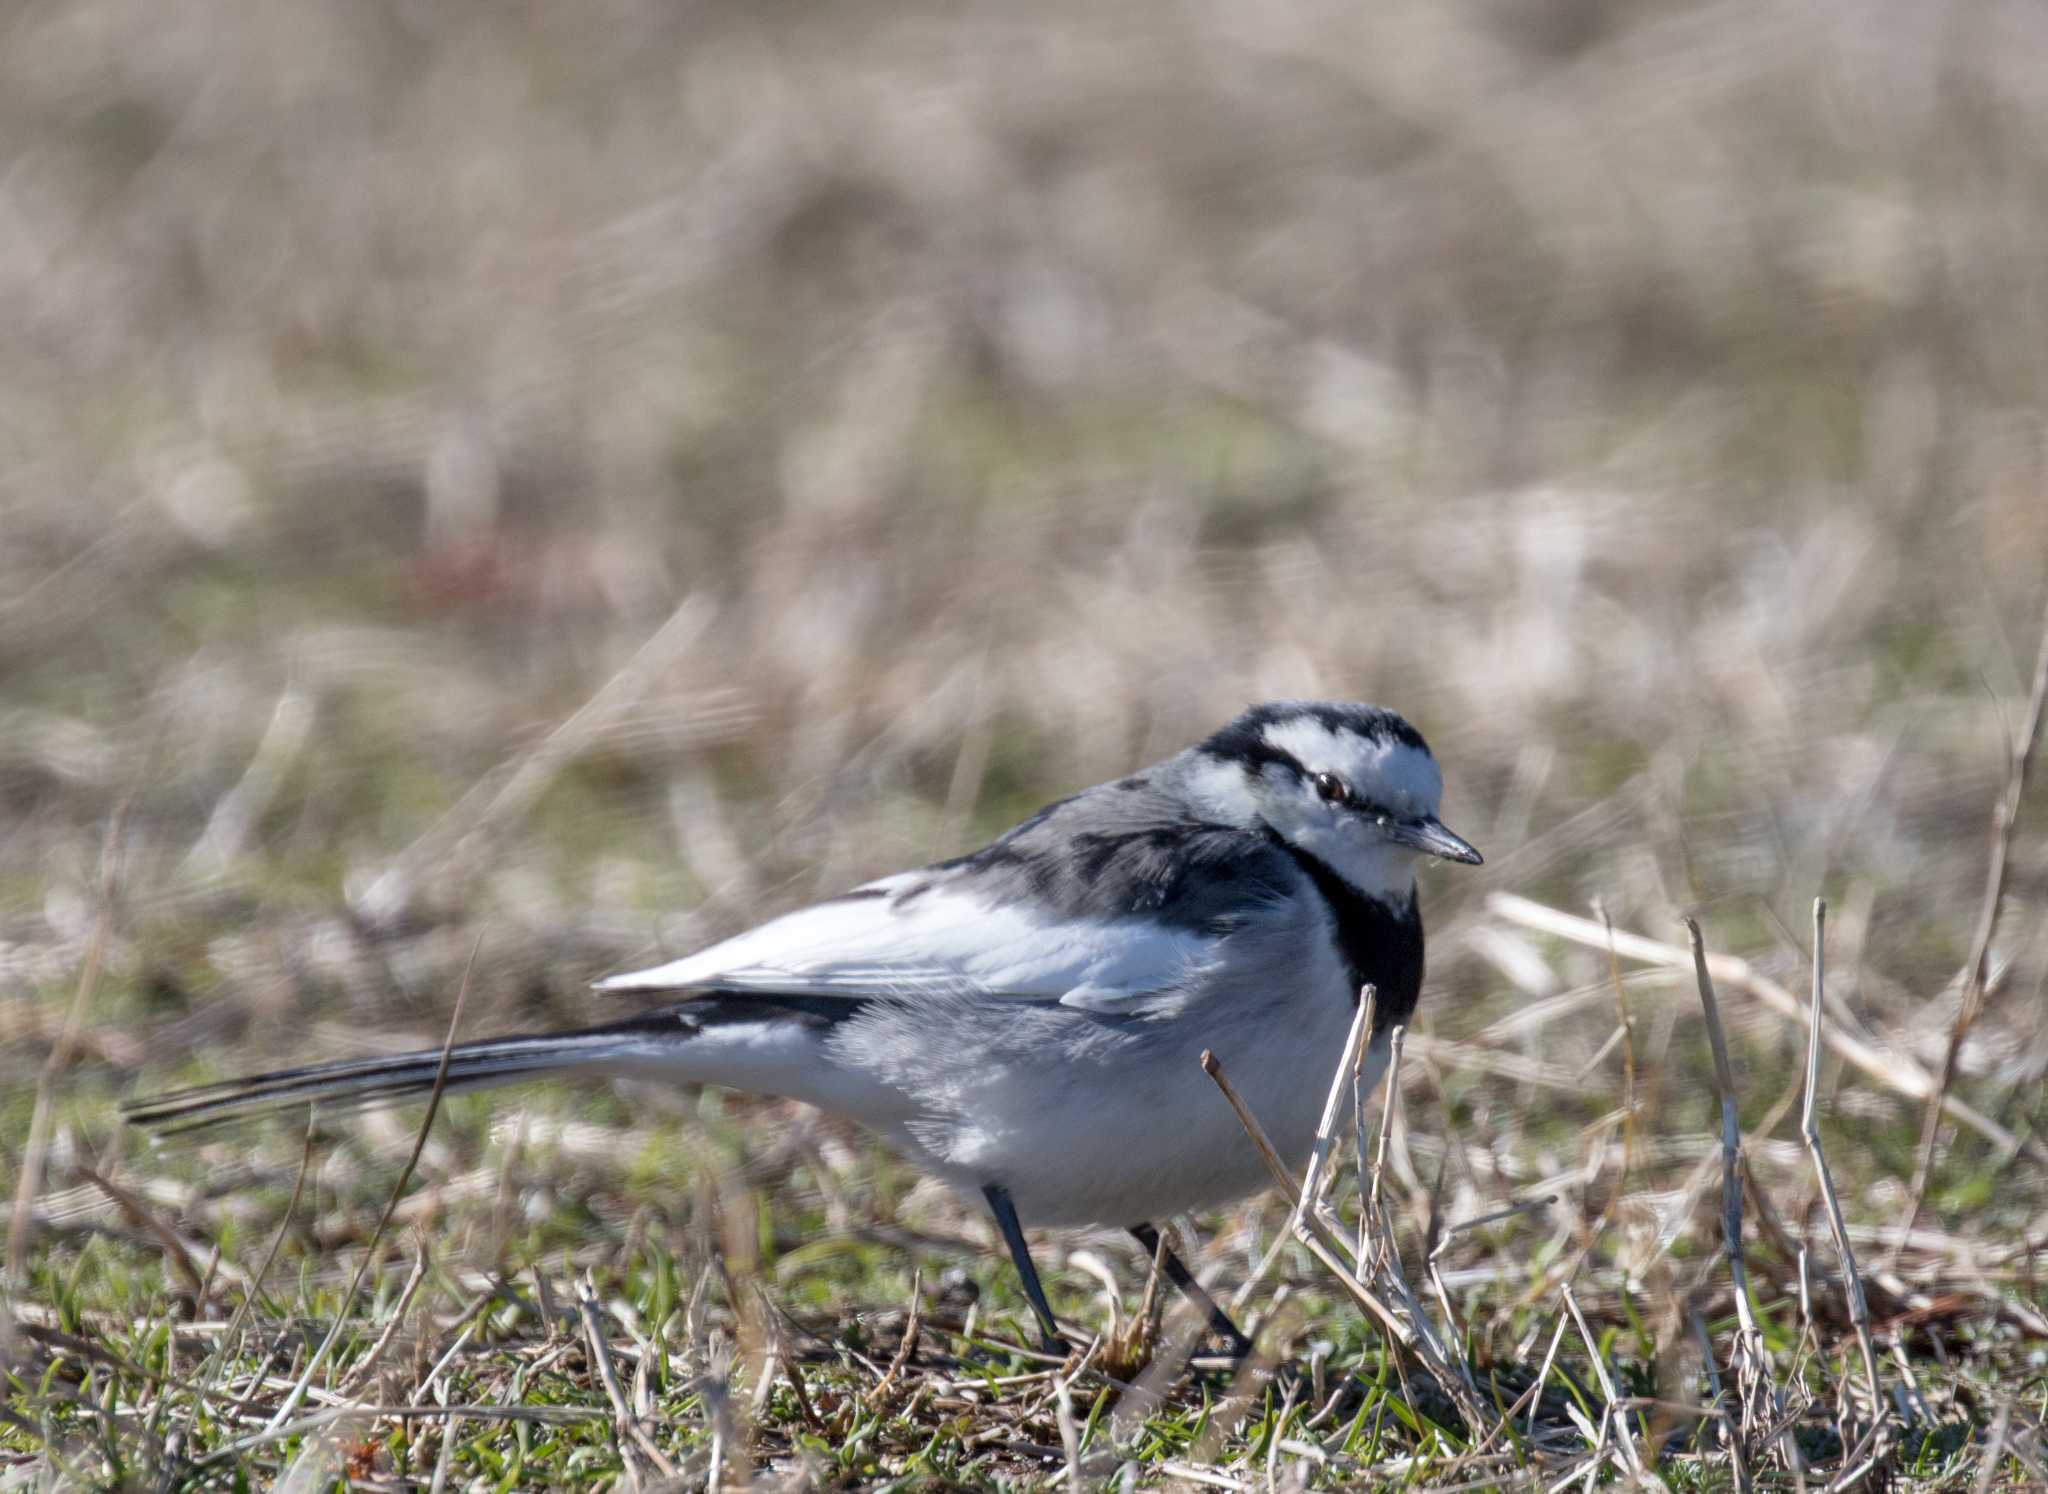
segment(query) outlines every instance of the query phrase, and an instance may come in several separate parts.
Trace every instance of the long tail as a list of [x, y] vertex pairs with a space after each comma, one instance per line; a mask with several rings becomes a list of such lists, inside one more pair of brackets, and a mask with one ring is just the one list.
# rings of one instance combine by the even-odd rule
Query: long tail
[[[636, 1069], [659, 1071], [681, 1081], [721, 1083], [803, 1097], [819, 1033], [856, 1013], [860, 1003], [835, 999], [712, 995], [618, 1022], [570, 1032], [502, 1037], [460, 1043], [449, 1049], [444, 1091], [479, 1088], [552, 1073]], [[440, 1069], [443, 1051], [436, 1047], [392, 1056], [324, 1063], [250, 1076], [135, 1100], [123, 1106], [129, 1124], [164, 1133], [179, 1132], [310, 1101], [356, 1105], [430, 1092]]]
[[[336, 1101], [349, 1106], [432, 1091], [441, 1062], [442, 1051], [434, 1048], [385, 1057], [329, 1062], [234, 1079], [131, 1101], [123, 1109], [129, 1124], [160, 1132], [173, 1133], [308, 1101]], [[623, 1024], [563, 1034], [517, 1036], [456, 1044], [450, 1051], [444, 1091], [475, 1088], [543, 1074], [604, 1065], [644, 1054], [653, 1035], [644, 1024]], [[681, 1034], [672, 1017], [665, 1024], [664, 1039], [671, 1042]]]

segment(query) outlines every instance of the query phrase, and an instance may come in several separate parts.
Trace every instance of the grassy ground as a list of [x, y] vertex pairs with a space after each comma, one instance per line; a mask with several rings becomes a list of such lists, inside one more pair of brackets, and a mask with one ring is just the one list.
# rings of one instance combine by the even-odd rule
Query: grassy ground
[[[2048, 34], [2030, 5], [1446, 4], [994, 8], [930, 4], [505, 6], [51, 0], [0, 25], [0, 1170], [16, 1179], [0, 1336], [0, 1487], [883, 1485], [1525, 1485], [2044, 1484], [2048, 791], [2010, 792], [2042, 625], [2048, 322]], [[873, 875], [969, 847], [1041, 801], [1178, 748], [1256, 697], [1377, 698], [1417, 720], [1447, 767], [1447, 820], [1489, 854], [1478, 874], [1429, 873], [1430, 973], [1387, 1138], [1377, 1252], [1336, 1264], [1448, 1347], [1435, 1377], [1262, 1200], [1191, 1225], [1188, 1254], [1261, 1330], [1249, 1371], [1193, 1360], [1173, 1313], [1147, 1337], [1144, 1262], [1120, 1235], [1048, 1237], [1039, 1248], [1057, 1309], [1104, 1340], [1082, 1363], [1044, 1363], [986, 1221], [832, 1121], [748, 1098], [558, 1085], [448, 1100], [418, 1154], [420, 1106], [149, 1147], [115, 1119], [122, 1096], [262, 1066], [440, 1042], [471, 956], [464, 1034], [591, 1020], [587, 980]], [[1875, 1401], [1800, 1121], [1815, 897], [1832, 909], [1817, 1118], [1870, 1308]], [[1735, 1095], [1746, 1296], [1723, 1250], [1721, 1110], [1682, 914], [1715, 955]], [[1941, 1127], [1920, 1189], [1927, 1094], [1969, 1107]], [[1330, 1206], [1352, 1231], [1362, 1177], [1348, 1150]]]

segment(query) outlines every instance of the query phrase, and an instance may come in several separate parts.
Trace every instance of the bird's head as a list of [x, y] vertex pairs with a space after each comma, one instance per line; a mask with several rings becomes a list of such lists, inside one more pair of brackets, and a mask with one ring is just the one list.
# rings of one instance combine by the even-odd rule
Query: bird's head
[[1421, 854], [1477, 865], [1482, 855], [1438, 820], [1442, 775], [1423, 737], [1397, 713], [1364, 704], [1284, 701], [1252, 707], [1194, 750], [1190, 787], [1205, 811], [1228, 823], [1263, 827], [1296, 851], [1315, 858], [1360, 892], [1390, 902], [1405, 901], [1412, 890], [1415, 859]]

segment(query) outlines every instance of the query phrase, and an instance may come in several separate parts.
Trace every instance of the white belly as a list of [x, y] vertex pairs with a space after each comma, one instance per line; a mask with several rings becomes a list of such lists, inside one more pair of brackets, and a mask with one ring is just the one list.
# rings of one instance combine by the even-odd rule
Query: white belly
[[[1312, 1002], [1281, 1015], [1269, 1006], [1258, 1023], [1226, 1024], [1206, 1037], [1166, 1033], [1091, 1061], [1070, 1062], [1064, 1075], [1017, 1065], [939, 1119], [915, 1118], [883, 1128], [892, 1141], [925, 1167], [973, 1197], [990, 1181], [1003, 1185], [1029, 1227], [1077, 1225], [1128, 1226], [1227, 1202], [1271, 1185], [1270, 1173], [1219, 1087], [1198, 1066], [1207, 1045], [1292, 1170], [1304, 1165], [1354, 1012], [1341, 999]], [[1385, 1061], [1385, 1042], [1376, 1044], [1367, 1067], [1367, 1084], [1376, 1086]]]

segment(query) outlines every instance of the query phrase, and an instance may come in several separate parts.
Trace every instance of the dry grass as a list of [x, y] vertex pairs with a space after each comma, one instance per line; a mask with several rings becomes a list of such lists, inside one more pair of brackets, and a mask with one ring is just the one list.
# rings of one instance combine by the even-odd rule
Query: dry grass
[[[20, 1202], [9, 1218], [0, 1481], [103, 1485], [830, 1484], [1521, 1482], [2036, 1484], [2044, 1464], [2048, 806], [2023, 764], [2048, 541], [2041, 414], [2048, 406], [2048, 21], [2030, 4], [1478, 4], [1083, 7], [339, 4], [334, 0], [61, 0], [0, 19], [0, 1152]], [[1084, 1366], [1040, 1362], [985, 1223], [843, 1128], [771, 1103], [557, 1086], [390, 1112], [149, 1152], [112, 1121], [119, 1094], [266, 1064], [437, 1042], [474, 949], [466, 1033], [587, 1019], [587, 978], [979, 838], [1044, 799], [1173, 749], [1256, 697], [1380, 698], [1417, 720], [1448, 767], [1448, 820], [1489, 854], [1481, 873], [1429, 878], [1430, 983], [1370, 1165], [1337, 1168], [1317, 1246], [1472, 1374], [1447, 1386], [1380, 1330], [1270, 1199], [1200, 1223], [1196, 1261], [1262, 1325], [1255, 1374], [1181, 1366], [1176, 1311], [1148, 1336], [1144, 1261], [1106, 1234], [1046, 1242], [1055, 1307], [1106, 1332]], [[1725, 1175], [1714, 1063], [1680, 918], [1705, 929], [1739, 1147]], [[1866, 1364], [1815, 1160], [1832, 1171], [1878, 1362]], [[1750, 1292], [1734, 1295], [1719, 1220], [1733, 1210]], [[1823, 987], [1806, 922], [1816, 895], [1832, 907]]]

